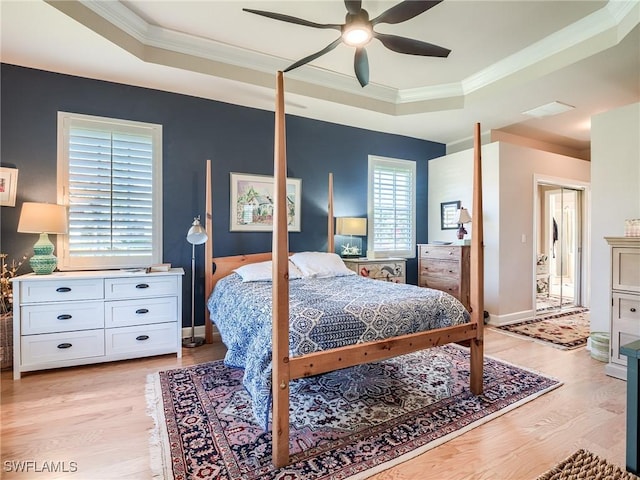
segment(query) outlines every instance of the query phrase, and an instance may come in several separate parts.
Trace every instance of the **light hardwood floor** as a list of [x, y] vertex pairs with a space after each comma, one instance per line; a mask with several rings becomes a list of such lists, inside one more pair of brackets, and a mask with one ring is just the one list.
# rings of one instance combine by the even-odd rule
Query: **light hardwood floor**
[[[170, 355], [144, 359], [23, 374], [22, 380], [13, 381], [10, 371], [1, 372], [1, 478], [66, 478], [95, 480], [112, 479], [150, 479], [149, 432], [154, 424], [146, 412], [145, 387], [147, 374], [159, 371], [220, 358], [224, 355], [224, 346], [216, 344], [185, 350], [182, 360]], [[625, 462], [625, 422], [626, 382], [604, 375], [604, 364], [592, 359], [584, 348], [572, 351], [564, 351], [513, 337], [486, 328], [485, 354], [561, 379], [565, 385], [543, 396], [396, 467], [376, 475], [375, 479], [461, 479], [522, 480], [533, 479], [580, 448], [584, 448], [624, 468]], [[52, 474], [7, 472], [7, 467], [15, 462], [32, 460], [40, 467], [46, 462], [66, 462], [66, 468], [75, 466], [76, 472]]]

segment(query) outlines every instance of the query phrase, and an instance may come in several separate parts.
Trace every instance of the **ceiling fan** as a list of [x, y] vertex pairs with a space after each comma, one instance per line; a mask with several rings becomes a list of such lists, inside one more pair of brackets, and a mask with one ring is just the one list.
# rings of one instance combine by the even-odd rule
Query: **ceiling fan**
[[341, 36], [323, 49], [304, 58], [287, 67], [284, 71], [287, 72], [305, 64], [329, 52], [342, 42], [356, 48], [354, 63], [355, 74], [362, 87], [366, 86], [369, 81], [369, 64], [365, 46], [373, 38], [377, 39], [386, 47], [395, 52], [414, 55], [440, 57], [447, 57], [451, 50], [435, 45], [417, 40], [393, 35], [380, 33], [373, 30], [374, 26], [381, 23], [397, 24], [411, 19], [440, 3], [443, 0], [429, 1], [416, 1], [412, 0], [404, 1], [388, 9], [377, 17], [371, 20], [367, 11], [363, 9], [361, 0], [344, 0], [347, 12], [344, 24], [321, 24], [283, 14], [246, 8], [242, 10], [255, 14], [282, 21], [315, 28], [328, 29], [335, 29], [341, 31]]

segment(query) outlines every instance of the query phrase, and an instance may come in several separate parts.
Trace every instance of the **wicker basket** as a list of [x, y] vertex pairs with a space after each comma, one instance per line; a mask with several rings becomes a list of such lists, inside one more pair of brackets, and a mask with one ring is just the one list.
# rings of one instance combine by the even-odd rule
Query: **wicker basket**
[[1, 370], [10, 369], [13, 365], [13, 317], [11, 313], [0, 314], [0, 354]]

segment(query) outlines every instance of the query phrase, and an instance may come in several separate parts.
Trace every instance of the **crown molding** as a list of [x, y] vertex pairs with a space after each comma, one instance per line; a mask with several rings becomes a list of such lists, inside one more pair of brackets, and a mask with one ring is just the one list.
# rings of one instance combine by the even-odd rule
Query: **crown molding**
[[[401, 90], [373, 83], [365, 89], [360, 88], [351, 76], [307, 65], [288, 74], [291, 92], [355, 106], [393, 115], [401, 115], [427, 111], [459, 108], [472, 93], [502, 85], [517, 78], [521, 80], [563, 67], [617, 44], [640, 20], [640, 1], [610, 0], [604, 7], [539, 41], [464, 79], [460, 82]], [[74, 18], [112, 41], [104, 27], [99, 29], [85, 21], [82, 15], [73, 14], [73, 4], [81, 4], [107, 22], [121, 34], [125, 33], [138, 43], [137, 48], [129, 46], [122, 42], [115, 42], [143, 60], [225, 77], [262, 86], [268, 86], [267, 79], [276, 71], [285, 69], [291, 60], [254, 51], [152, 25], [147, 22], [120, 2], [106, 2], [99, 0], [74, 0], [66, 2], [47, 0], [49, 4]], [[203, 66], [203, 60], [211, 62], [210, 66]], [[262, 75], [251, 75], [252, 71]]]

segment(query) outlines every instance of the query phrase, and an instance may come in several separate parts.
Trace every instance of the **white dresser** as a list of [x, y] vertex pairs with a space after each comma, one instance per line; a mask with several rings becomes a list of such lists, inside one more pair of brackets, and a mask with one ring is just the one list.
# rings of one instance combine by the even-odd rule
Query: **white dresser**
[[50, 275], [29, 274], [12, 278], [14, 301], [14, 379], [19, 379], [22, 372], [134, 358], [175, 352], [181, 358], [182, 304], [182, 268], [166, 272], [132, 273], [117, 270], [105, 271], [57, 272]]
[[611, 254], [611, 308], [610, 331], [610, 351], [609, 362], [605, 368], [606, 374], [622, 379], [626, 379], [626, 373], [627, 357], [620, 354], [620, 347], [640, 339], [640, 237], [605, 237], [610, 246]]

